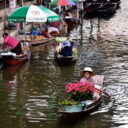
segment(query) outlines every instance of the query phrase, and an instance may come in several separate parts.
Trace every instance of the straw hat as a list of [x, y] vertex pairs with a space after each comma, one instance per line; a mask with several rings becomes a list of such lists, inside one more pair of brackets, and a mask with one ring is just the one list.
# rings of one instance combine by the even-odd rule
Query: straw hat
[[93, 71], [91, 67], [85, 67], [84, 69], [80, 71], [80, 74], [84, 76], [85, 72], [90, 72], [91, 73], [91, 77], [92, 76], [96, 75], [94, 71]]

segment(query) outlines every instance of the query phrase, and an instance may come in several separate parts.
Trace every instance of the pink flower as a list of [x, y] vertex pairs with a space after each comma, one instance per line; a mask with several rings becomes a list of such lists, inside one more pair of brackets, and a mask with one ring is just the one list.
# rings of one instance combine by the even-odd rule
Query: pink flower
[[65, 88], [66, 88], [67, 92], [67, 93], [71, 93], [75, 91], [79, 91], [83, 93], [85, 93], [86, 91], [86, 93], [90, 91], [93, 92], [94, 90], [94, 85], [90, 83], [86, 83], [86, 84], [82, 82], [77, 82], [79, 83], [71, 83], [67, 84]]

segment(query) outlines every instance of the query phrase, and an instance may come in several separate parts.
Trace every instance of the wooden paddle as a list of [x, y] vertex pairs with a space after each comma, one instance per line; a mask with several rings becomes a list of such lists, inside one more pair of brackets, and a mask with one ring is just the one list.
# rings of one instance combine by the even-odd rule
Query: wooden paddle
[[111, 95], [110, 95], [106, 92], [96, 88], [95, 89], [101, 93], [103, 93], [109, 97], [110, 99]]

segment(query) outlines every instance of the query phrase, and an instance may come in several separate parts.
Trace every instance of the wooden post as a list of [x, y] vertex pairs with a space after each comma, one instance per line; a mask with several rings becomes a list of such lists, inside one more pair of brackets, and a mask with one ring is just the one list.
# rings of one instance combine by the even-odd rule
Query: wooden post
[[22, 0], [20, 0], [20, 6], [22, 7], [24, 5], [24, 1]]
[[6, 0], [5, 0], [4, 5], [5, 6], [4, 11], [4, 32], [5, 34], [6, 22], [6, 4], [7, 6]]
[[25, 41], [27, 39], [26, 36], [26, 21], [24, 24], [25, 31], [24, 29], [25, 35]]

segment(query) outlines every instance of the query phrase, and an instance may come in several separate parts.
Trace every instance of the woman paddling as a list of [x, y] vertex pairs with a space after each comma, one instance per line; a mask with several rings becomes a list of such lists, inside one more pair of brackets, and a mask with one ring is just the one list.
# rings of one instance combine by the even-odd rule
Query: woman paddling
[[[96, 75], [96, 74], [91, 67], [85, 67], [81, 72], [80, 70], [80, 74], [85, 77], [81, 78], [80, 82], [87, 83], [89, 83], [94, 84], [95, 88], [95, 92], [93, 93], [99, 93], [97, 94], [103, 93], [109, 97], [111, 96], [107, 93], [103, 91], [102, 90], [102, 86], [99, 86], [103, 84], [103, 82], [102, 81], [104, 78], [104, 76], [100, 76]], [[102, 79], [102, 80], [98, 80], [101, 79]]]
[[[91, 67], [85, 67], [84, 70], [80, 71], [80, 74], [85, 77], [81, 78], [80, 82], [83, 82], [85, 84], [86, 83], [90, 83], [94, 85], [95, 87], [95, 91], [98, 93], [100, 93], [101, 86], [97, 85], [96, 84], [94, 78], [92, 77], [96, 75], [96, 74]], [[97, 89], [98, 89], [98, 90], [97, 91]]]

